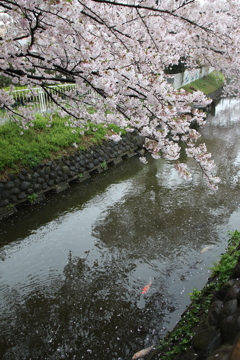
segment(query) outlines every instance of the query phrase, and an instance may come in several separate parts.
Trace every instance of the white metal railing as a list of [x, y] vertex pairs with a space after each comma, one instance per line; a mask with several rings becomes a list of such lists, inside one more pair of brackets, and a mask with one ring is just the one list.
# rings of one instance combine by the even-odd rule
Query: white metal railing
[[[54, 111], [57, 107], [51, 96], [44, 91], [40, 88], [34, 88], [33, 91], [27, 89], [15, 90], [11, 93], [13, 95], [15, 102], [13, 106], [17, 110], [18, 106], [31, 105], [35, 113], [44, 113]], [[185, 72], [171, 75], [166, 75], [166, 80], [173, 85], [173, 87], [177, 89], [184, 85], [204, 76], [214, 70], [213, 68], [202, 67], [201, 69], [187, 70]], [[62, 84], [55, 86], [50, 86], [47, 88], [49, 93], [53, 96], [56, 94], [64, 96], [64, 93], [70, 91], [76, 87], [76, 84]], [[4, 109], [0, 109], [0, 125], [4, 123], [5, 121], [10, 120], [10, 116]], [[88, 93], [92, 93], [90, 89]], [[82, 94], [83, 96], [87, 94]]]
[[[57, 107], [51, 96], [57, 95], [60, 96], [62, 95], [63, 97], [66, 92], [70, 91], [76, 87], [76, 84], [61, 84], [63, 85], [51, 86], [47, 88], [50, 95], [41, 88], [35, 88], [31, 91], [28, 89], [15, 90], [11, 93], [15, 101], [12, 107], [16, 109], [20, 106], [31, 105], [35, 113], [41, 113], [50, 112], [56, 109]], [[0, 109], [0, 124], [2, 124], [6, 121], [10, 119], [10, 115], [3, 109]], [[84, 95], [86, 94], [81, 94]]]

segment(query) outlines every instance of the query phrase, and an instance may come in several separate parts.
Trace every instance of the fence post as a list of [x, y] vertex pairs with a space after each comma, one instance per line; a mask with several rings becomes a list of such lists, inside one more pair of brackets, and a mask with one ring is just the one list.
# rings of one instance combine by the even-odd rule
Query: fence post
[[46, 96], [44, 92], [41, 88], [38, 88], [38, 93], [40, 108], [40, 112], [42, 113], [46, 112], [47, 108], [46, 110]]

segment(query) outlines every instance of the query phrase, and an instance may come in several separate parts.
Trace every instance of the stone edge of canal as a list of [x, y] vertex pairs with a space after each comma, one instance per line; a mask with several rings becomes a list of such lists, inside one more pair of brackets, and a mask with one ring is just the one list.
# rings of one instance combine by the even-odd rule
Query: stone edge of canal
[[235, 257], [234, 266], [228, 265], [226, 269], [228, 276], [225, 276], [225, 282], [221, 276], [221, 270], [214, 272], [203, 289], [192, 294], [192, 301], [181, 316], [181, 318], [172, 331], [168, 333], [162, 341], [160, 346], [156, 344], [156, 349], [146, 360], [165, 360], [194, 360], [211, 360], [215, 359], [224, 360], [235, 360], [240, 359], [240, 232], [235, 230], [228, 242], [235, 239], [235, 245], [227, 248], [226, 253], [222, 254], [219, 262], [215, 264], [215, 269], [222, 267], [217, 265], [222, 263], [223, 271], [226, 263], [231, 264]]

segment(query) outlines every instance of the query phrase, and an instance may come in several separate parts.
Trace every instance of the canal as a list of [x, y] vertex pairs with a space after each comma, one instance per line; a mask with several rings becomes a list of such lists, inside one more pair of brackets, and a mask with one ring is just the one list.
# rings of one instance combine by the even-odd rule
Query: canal
[[[180, 178], [170, 162], [149, 158], [149, 165], [144, 165], [135, 157], [129, 159], [81, 184], [76, 184], [62, 193], [49, 196], [43, 203], [31, 206], [22, 206], [16, 214], [0, 222], [0, 359], [9, 360], [77, 359], [92, 360], [126, 360], [131, 358], [135, 352], [157, 342], [173, 328], [190, 301], [189, 294], [195, 287], [201, 290], [210, 274], [209, 268], [225, 250], [229, 236], [228, 232], [240, 228], [240, 103], [232, 98], [219, 101], [214, 115], [209, 115], [206, 127], [201, 130], [202, 141], [206, 143], [217, 164], [217, 174], [222, 180], [216, 193], [206, 187], [198, 168], [190, 159], [183, 159], [192, 166], [194, 173], [193, 181], [188, 182]], [[145, 294], [140, 293], [149, 282], [151, 286]]]

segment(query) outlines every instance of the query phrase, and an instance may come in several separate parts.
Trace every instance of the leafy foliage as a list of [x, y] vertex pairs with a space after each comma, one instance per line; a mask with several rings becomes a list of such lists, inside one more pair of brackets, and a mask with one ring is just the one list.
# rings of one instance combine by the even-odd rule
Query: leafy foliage
[[218, 276], [219, 282], [221, 284], [225, 282], [229, 277], [232, 271], [232, 270], [236, 265], [239, 259], [240, 254], [240, 250], [236, 250], [236, 249], [240, 242], [240, 232], [236, 230], [234, 232], [230, 233], [231, 237], [228, 242], [228, 249], [226, 253], [221, 256], [220, 261], [213, 264], [213, 267], [209, 268], [211, 269], [214, 276]]
[[34, 203], [38, 197], [39, 196], [35, 193], [31, 193], [33, 194], [28, 195], [28, 200], [31, 202], [29, 203]]

